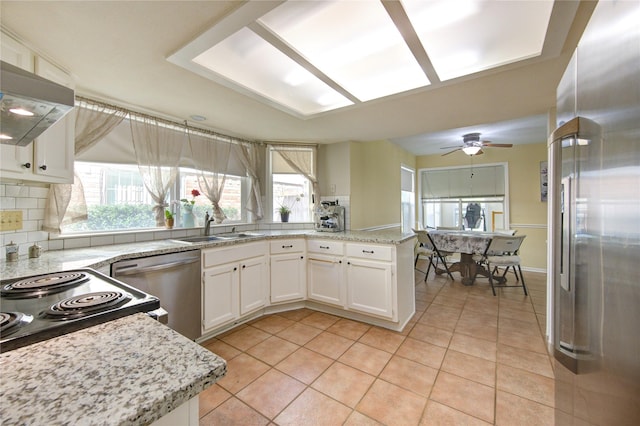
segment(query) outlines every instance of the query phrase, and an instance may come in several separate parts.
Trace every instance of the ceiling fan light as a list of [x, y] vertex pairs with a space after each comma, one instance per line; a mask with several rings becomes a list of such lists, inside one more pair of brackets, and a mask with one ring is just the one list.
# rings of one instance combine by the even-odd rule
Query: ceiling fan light
[[465, 146], [467, 147], [463, 147], [462, 149], [464, 153], [470, 156], [475, 155], [481, 150], [481, 147], [477, 146]]

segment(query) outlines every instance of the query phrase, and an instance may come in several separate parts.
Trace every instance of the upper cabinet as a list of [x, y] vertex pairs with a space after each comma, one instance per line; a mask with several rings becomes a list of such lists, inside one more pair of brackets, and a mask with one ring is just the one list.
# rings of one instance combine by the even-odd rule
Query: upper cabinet
[[[0, 177], [50, 183], [73, 183], [74, 141], [75, 115], [73, 110], [27, 146], [0, 145]], [[48, 61], [34, 54], [27, 48], [9, 36], [2, 34], [1, 41], [1, 50], [2, 60], [62, 85], [73, 88], [74, 84], [73, 79], [65, 72]]]

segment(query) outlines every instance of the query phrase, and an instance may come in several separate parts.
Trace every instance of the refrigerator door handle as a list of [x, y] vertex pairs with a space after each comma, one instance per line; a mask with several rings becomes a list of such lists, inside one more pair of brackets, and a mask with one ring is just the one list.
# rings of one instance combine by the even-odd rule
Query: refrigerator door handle
[[561, 182], [561, 211], [560, 218], [561, 224], [560, 247], [561, 258], [560, 259], [560, 285], [566, 292], [571, 292], [573, 288], [571, 281], [572, 280], [571, 267], [571, 242], [573, 218], [572, 211], [572, 177], [564, 177]]

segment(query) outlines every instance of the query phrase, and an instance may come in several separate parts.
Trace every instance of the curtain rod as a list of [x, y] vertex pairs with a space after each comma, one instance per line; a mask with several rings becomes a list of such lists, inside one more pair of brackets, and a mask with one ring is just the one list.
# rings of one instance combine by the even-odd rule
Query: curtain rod
[[81, 103], [98, 106], [116, 111], [123, 111], [131, 115], [143, 118], [151, 119], [161, 123], [167, 127], [194, 133], [195, 132], [203, 135], [212, 136], [215, 138], [224, 142], [256, 145], [260, 145], [263, 143], [259, 141], [252, 141], [227, 135], [210, 130], [191, 126], [187, 124], [186, 120], [182, 123], [151, 115], [151, 114], [134, 111], [130, 109], [95, 100], [77, 95], [74, 98]]

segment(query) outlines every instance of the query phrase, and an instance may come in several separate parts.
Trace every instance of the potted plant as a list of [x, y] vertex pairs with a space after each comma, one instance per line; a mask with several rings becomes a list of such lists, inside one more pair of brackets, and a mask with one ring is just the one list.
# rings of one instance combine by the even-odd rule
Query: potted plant
[[291, 209], [289, 207], [282, 205], [281, 205], [278, 210], [279, 213], [281, 218], [281, 222], [288, 222], [290, 213], [291, 213]]
[[168, 229], [172, 229], [174, 225], [174, 216], [170, 210], [166, 209], [165, 210], [165, 227]]
[[281, 222], [289, 222], [289, 217], [292, 211], [293, 206], [305, 195], [303, 194], [292, 196], [288, 197], [293, 199], [287, 205], [287, 197], [283, 196], [282, 201], [278, 203], [279, 207], [278, 206], [277, 212], [280, 214]]

